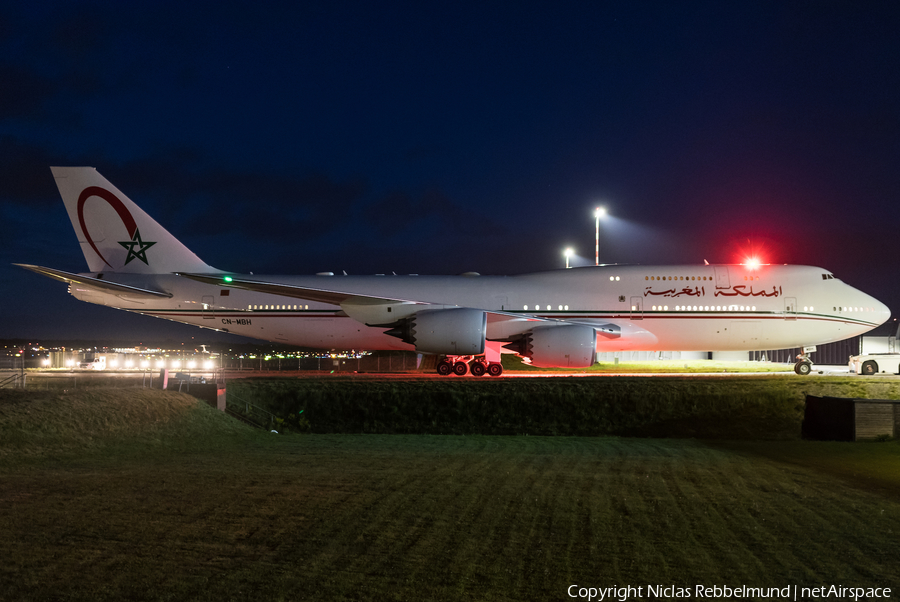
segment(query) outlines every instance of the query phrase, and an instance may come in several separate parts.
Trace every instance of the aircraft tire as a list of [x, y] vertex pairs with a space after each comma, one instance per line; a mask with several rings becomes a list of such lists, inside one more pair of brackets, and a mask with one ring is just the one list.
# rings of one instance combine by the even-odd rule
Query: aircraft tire
[[795, 364], [794, 368], [795, 372], [799, 375], [808, 375], [812, 370], [812, 366], [811, 362], [805, 361], [800, 361]]
[[869, 376], [874, 375], [878, 373], [878, 364], [874, 361], [870, 360], [863, 363], [861, 369], [861, 374]]
[[452, 369], [455, 374], [459, 376], [463, 376], [467, 374], [469, 370], [468, 364], [464, 362], [457, 362], [453, 365]]
[[450, 375], [453, 371], [453, 366], [450, 362], [446, 360], [441, 360], [437, 365], [437, 373], [442, 376], [446, 376]]
[[478, 377], [482, 376], [487, 372], [487, 368], [483, 362], [477, 361], [473, 361], [470, 366], [469, 369], [472, 375]]
[[503, 371], [502, 365], [496, 362], [494, 363], [490, 363], [487, 368], [487, 371], [489, 375], [494, 377], [502, 375]]

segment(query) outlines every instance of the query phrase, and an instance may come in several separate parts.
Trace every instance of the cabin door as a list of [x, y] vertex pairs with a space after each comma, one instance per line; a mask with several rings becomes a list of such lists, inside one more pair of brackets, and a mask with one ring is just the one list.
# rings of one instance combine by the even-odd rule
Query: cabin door
[[785, 304], [784, 313], [784, 320], [797, 320], [797, 302], [796, 298], [790, 297], [786, 297], [784, 300]]
[[639, 296], [632, 296], [631, 299], [631, 307], [630, 316], [632, 320], [642, 320], [643, 316], [642, 303], [643, 299]]
[[203, 319], [214, 319], [214, 297], [212, 296], [206, 295], [202, 297], [202, 315]]
[[730, 283], [728, 270], [728, 266], [714, 266], [714, 269], [716, 281], [716, 289], [726, 289], [730, 287]]

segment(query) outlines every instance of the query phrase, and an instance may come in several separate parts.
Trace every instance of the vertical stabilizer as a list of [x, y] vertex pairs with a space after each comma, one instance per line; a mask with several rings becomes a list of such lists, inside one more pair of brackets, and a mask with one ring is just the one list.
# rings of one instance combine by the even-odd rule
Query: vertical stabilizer
[[50, 167], [91, 272], [164, 273], [179, 271], [192, 272], [218, 272], [206, 264], [107, 180], [92, 167]]

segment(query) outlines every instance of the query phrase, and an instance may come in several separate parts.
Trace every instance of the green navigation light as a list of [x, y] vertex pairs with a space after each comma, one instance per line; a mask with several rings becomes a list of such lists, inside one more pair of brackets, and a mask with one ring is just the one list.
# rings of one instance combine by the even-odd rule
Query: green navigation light
[[229, 276], [225, 276], [224, 279], [224, 281], [229, 283], [233, 281], [233, 278]]

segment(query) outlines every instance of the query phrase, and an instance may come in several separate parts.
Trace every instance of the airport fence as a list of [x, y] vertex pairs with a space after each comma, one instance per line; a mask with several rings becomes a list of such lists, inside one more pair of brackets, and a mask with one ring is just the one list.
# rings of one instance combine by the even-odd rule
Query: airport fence
[[395, 352], [382, 352], [355, 357], [260, 357], [252, 358], [223, 356], [218, 363], [226, 372], [271, 372], [294, 371], [339, 373], [337, 372], [405, 372], [418, 370], [422, 364], [422, 355], [411, 352], [397, 351]]

